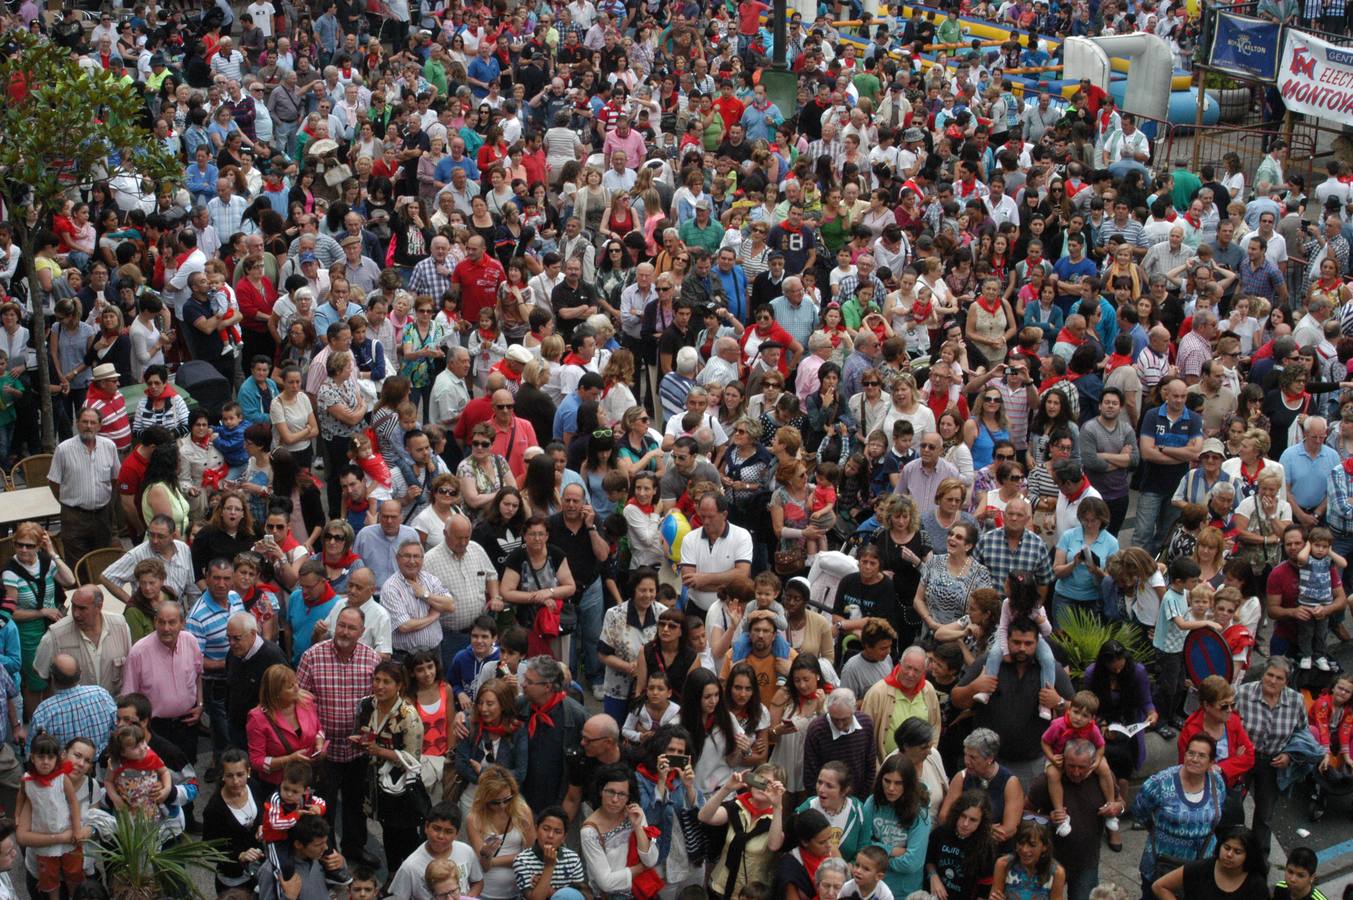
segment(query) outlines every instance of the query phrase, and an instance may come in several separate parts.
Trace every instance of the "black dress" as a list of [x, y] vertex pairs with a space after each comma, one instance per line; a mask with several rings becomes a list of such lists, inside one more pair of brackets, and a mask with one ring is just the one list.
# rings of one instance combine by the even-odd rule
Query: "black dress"
[[237, 554], [250, 550], [259, 537], [255, 534], [244, 531], [242, 527], [235, 537], [214, 525], [207, 525], [198, 534], [191, 545], [194, 573], [196, 578], [205, 578], [207, 566], [215, 559], [221, 558], [233, 561]]
[[[874, 543], [879, 552], [881, 568], [886, 572], [891, 572], [897, 600], [897, 616], [894, 626], [898, 633], [898, 647], [909, 647], [919, 634], [923, 623], [915, 611], [913, 602], [921, 578], [919, 565], [913, 565], [902, 557], [899, 546], [892, 539], [887, 527], [879, 530]], [[918, 527], [914, 537], [904, 546], [923, 561], [932, 549], [925, 531]]]
[[1221, 889], [1217, 884], [1214, 872], [1216, 859], [1207, 859], [1185, 864], [1183, 868], [1183, 890], [1181, 895], [1192, 900], [1267, 900], [1269, 894], [1264, 877], [1251, 872], [1237, 890], [1229, 892]]

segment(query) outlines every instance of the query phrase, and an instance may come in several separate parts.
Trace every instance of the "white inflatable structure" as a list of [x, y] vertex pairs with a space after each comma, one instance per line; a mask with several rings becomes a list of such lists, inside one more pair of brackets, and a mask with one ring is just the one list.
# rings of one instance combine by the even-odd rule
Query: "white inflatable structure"
[[1112, 69], [1109, 56], [1126, 59], [1130, 65], [1122, 107], [1126, 112], [1165, 120], [1169, 117], [1173, 74], [1173, 57], [1168, 44], [1157, 35], [1142, 33], [1092, 38], [1068, 37], [1063, 44], [1063, 78], [1072, 82], [1087, 78], [1095, 85], [1108, 90]]

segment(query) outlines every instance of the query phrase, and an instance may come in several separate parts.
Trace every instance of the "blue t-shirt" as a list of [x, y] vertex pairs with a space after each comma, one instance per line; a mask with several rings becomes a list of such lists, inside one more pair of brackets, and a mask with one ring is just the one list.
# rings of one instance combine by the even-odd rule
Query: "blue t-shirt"
[[325, 620], [339, 598], [335, 592], [328, 600], [309, 607], [302, 597], [301, 590], [298, 588], [292, 591], [287, 606], [287, 619], [292, 631], [293, 650], [292, 665], [297, 667], [303, 654], [312, 644], [312, 635], [314, 627], [320, 620]]
[[[1139, 434], [1143, 437], [1152, 437], [1157, 447], [1185, 447], [1192, 439], [1202, 436], [1202, 418], [1186, 408], [1174, 422], [1170, 421], [1165, 403], [1158, 407], [1147, 410], [1143, 417]], [[1189, 467], [1188, 463], [1162, 464], [1151, 462], [1145, 466], [1145, 474], [1141, 490], [1148, 492], [1172, 495], [1180, 480], [1187, 474]]]
[[[1078, 563], [1069, 575], [1057, 580], [1056, 594], [1077, 601], [1098, 601], [1100, 582], [1091, 573], [1083, 561]], [[1079, 556], [1086, 544], [1083, 526], [1077, 526], [1062, 533], [1055, 548], [1064, 552], [1068, 562]], [[1096, 539], [1088, 546], [1097, 559], [1096, 565], [1102, 569], [1112, 555], [1119, 551], [1119, 543], [1117, 538], [1102, 528]]]

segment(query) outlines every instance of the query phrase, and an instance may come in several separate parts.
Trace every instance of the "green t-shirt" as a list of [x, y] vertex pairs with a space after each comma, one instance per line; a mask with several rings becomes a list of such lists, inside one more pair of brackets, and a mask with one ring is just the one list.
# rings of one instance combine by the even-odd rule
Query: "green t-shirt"
[[0, 426], [8, 426], [15, 422], [17, 415], [15, 403], [24, 390], [24, 386], [21, 381], [8, 373], [0, 377]]
[[854, 76], [853, 83], [861, 97], [866, 97], [872, 102], [877, 102], [877, 98], [881, 88], [880, 80], [872, 73], [866, 71]]

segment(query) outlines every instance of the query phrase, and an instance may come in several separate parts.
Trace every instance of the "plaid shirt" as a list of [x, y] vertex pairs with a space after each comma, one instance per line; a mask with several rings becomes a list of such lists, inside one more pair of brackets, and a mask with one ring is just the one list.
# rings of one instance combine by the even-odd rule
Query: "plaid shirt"
[[116, 702], [108, 691], [98, 685], [78, 685], [57, 693], [41, 702], [34, 712], [29, 728], [28, 748], [36, 734], [44, 731], [54, 736], [63, 746], [76, 737], [85, 737], [95, 745], [97, 756], [103, 754], [116, 721]]
[[1001, 528], [989, 531], [981, 536], [976, 547], [976, 559], [989, 569], [994, 585], [1004, 585], [1007, 576], [1011, 571], [1022, 570], [1032, 572], [1040, 586], [1051, 585], [1053, 578], [1050, 556], [1045, 542], [1027, 529], [1023, 532], [1018, 548], [1012, 552], [1006, 537], [1005, 530]]
[[359, 701], [369, 694], [372, 675], [382, 656], [370, 647], [359, 643], [353, 648], [351, 657], [345, 661], [339, 657], [332, 639], [315, 644], [303, 654], [297, 670], [298, 686], [315, 696], [320, 724], [329, 740], [328, 759], [337, 763], [350, 762], [362, 752], [346, 739], [356, 732], [356, 714]]
[[1239, 294], [1260, 296], [1272, 302], [1277, 298], [1279, 288], [1284, 284], [1282, 274], [1274, 263], [1266, 259], [1260, 268], [1254, 269], [1247, 255], [1238, 268], [1239, 286], [1238, 290]]
[[1261, 756], [1275, 756], [1282, 753], [1287, 744], [1298, 731], [1305, 731], [1308, 727], [1308, 718], [1304, 704], [1299, 693], [1289, 688], [1284, 688], [1276, 706], [1270, 707], [1262, 698], [1262, 681], [1255, 681], [1241, 686], [1236, 693], [1236, 705], [1243, 724], [1254, 745], [1256, 753]]
[[497, 581], [497, 572], [487, 554], [478, 543], [470, 540], [463, 555], [458, 558], [444, 541], [425, 555], [425, 570], [440, 581], [456, 601], [455, 610], [441, 616], [440, 623], [445, 632], [467, 632], [477, 617], [484, 612], [487, 601], [487, 585]]
[[[418, 295], [425, 294], [440, 300], [444, 293], [451, 288], [452, 281], [451, 277], [441, 275], [437, 270], [438, 263], [433, 257], [429, 256], [415, 265], [409, 283], [409, 290]], [[446, 264], [448, 271], [455, 269], [448, 258]]]
[[1333, 468], [1327, 478], [1327, 492], [1329, 499], [1326, 511], [1327, 524], [1334, 531], [1345, 534], [1353, 531], [1353, 499], [1349, 475], [1342, 465]]

